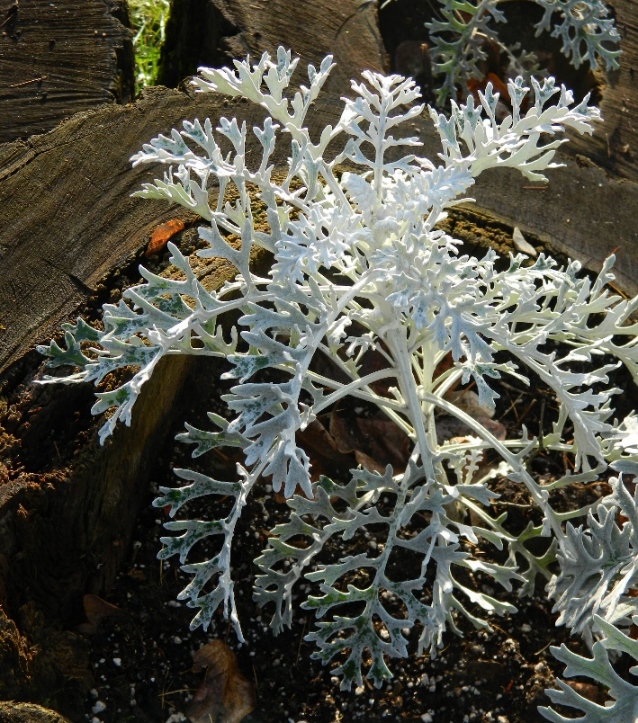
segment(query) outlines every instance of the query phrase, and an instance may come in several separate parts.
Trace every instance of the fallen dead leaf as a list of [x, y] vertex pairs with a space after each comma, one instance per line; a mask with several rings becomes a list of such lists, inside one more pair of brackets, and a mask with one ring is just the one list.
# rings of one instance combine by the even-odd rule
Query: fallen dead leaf
[[[377, 350], [369, 349], [363, 355], [360, 361], [359, 372], [360, 377], [364, 377], [372, 373], [390, 368], [389, 362], [383, 354]], [[370, 386], [374, 392], [381, 396], [390, 397], [389, 388], [397, 385], [396, 377], [393, 376], [370, 383]]]
[[236, 657], [230, 648], [222, 640], [215, 640], [201, 648], [194, 654], [193, 667], [194, 672], [206, 669], [204, 679], [195, 694], [187, 714], [192, 723], [238, 723], [254, 709], [255, 695], [253, 684], [244, 677], [237, 665]]
[[[456, 417], [449, 415], [442, 415], [436, 419], [436, 430], [438, 443], [442, 444], [453, 439], [465, 438], [477, 435], [467, 425]], [[473, 418], [497, 439], [501, 441], [505, 439], [507, 435], [506, 429], [499, 421], [483, 416], [477, 416]]]
[[354, 454], [356, 461], [361, 467], [369, 472], [377, 473], [382, 476], [385, 471], [385, 467], [380, 464], [370, 456], [357, 450]]
[[146, 575], [144, 570], [137, 568], [133, 568], [126, 573], [128, 577], [134, 580], [138, 581], [142, 581], [146, 580]]
[[377, 419], [358, 418], [356, 422], [361, 435], [361, 440], [364, 444], [359, 447], [360, 451], [364, 451], [371, 457], [384, 469], [388, 463], [398, 470], [404, 469], [410, 456], [411, 446], [410, 440], [406, 433], [393, 422], [387, 419]]
[[453, 404], [461, 410], [474, 418], [483, 417], [493, 418], [495, 411], [486, 406], [480, 404], [478, 394], [472, 390], [464, 389], [466, 390], [451, 391], [446, 394], [444, 398]]
[[185, 228], [185, 224], [182, 220], [175, 218], [164, 223], [155, 228], [151, 236], [151, 238], [146, 248], [145, 255], [147, 257], [154, 255], [162, 251], [172, 237], [177, 233]]
[[583, 697], [602, 706], [605, 703], [606, 697], [602, 690], [597, 686], [593, 684], [583, 682], [566, 680], [564, 682], [568, 685], [577, 693]]
[[312, 462], [312, 472], [313, 478], [317, 478], [319, 474], [327, 473], [335, 469], [348, 468], [352, 463], [352, 457], [338, 448], [336, 440], [319, 420], [314, 420], [303, 431], [297, 432], [297, 440], [309, 456]]
[[330, 434], [334, 440], [338, 450], [345, 454], [353, 452], [357, 449], [358, 441], [350, 432], [342, 416], [335, 410], [330, 417], [330, 425], [329, 430]]
[[120, 617], [125, 614], [120, 608], [106, 601], [94, 594], [86, 594], [83, 598], [83, 605], [86, 617], [88, 622], [78, 625], [79, 632], [90, 635], [96, 633], [102, 621], [110, 617]]

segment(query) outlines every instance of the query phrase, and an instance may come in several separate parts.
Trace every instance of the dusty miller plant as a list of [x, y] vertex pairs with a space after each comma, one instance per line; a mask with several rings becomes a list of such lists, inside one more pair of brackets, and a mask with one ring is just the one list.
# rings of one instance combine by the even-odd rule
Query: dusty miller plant
[[[300, 607], [315, 611], [319, 624], [306, 638], [317, 643], [316, 658], [335, 663], [344, 688], [361, 684], [363, 671], [377, 686], [390, 676], [389, 659], [406, 656], [411, 635], [419, 654], [434, 655], [463, 616], [478, 628], [490, 629], [489, 616], [515, 611], [513, 603], [485, 593], [475, 579], [490, 579], [506, 592], [531, 593], [538, 577], [547, 581], [561, 621], [600, 646], [638, 614], [635, 597], [638, 512], [620, 477], [614, 477], [613, 494], [590, 510], [555, 511], [549, 493], [570, 484], [599, 480], [611, 464], [620, 474], [632, 473], [638, 457], [638, 420], [632, 415], [614, 424], [608, 373], [623, 363], [637, 376], [636, 327], [628, 321], [637, 304], [608, 291], [613, 257], [593, 282], [574, 261], [562, 268], [543, 254], [532, 264], [523, 254], [500, 260], [492, 250], [481, 259], [461, 253], [462, 244], [436, 226], [487, 168], [513, 168], [533, 182], [543, 181], [565, 129], [590, 133], [600, 113], [551, 81], [509, 82], [513, 114], [500, 122], [494, 117], [497, 98], [489, 85], [477, 104], [453, 105], [450, 117], [429, 111], [443, 148], [435, 160], [413, 155], [420, 142], [401, 133], [423, 111], [413, 80], [365, 71], [337, 122], [312, 139], [305, 118], [333, 66], [330, 57], [308, 71], [309, 85], [286, 95], [297, 60], [280, 47], [275, 61], [265, 54], [257, 64], [235, 61], [235, 69], [204, 69], [194, 82], [200, 91], [242, 96], [266, 108], [269, 117], [253, 130], [262, 152], [247, 159], [247, 124], [222, 118], [215, 132], [210, 121], [185, 121], [182, 129], [154, 139], [132, 158], [134, 164], [160, 163], [168, 167], [162, 179], [145, 185], [136, 196], [174, 201], [203, 217], [199, 235], [208, 245], [198, 256], [227, 258], [236, 268], [236, 278], [215, 292], [205, 290], [177, 246], [170, 244], [171, 259], [183, 278], [162, 278], [141, 267], [144, 282], [125, 291], [119, 305], [105, 304], [101, 331], [80, 320], [65, 327], [65, 344], [41, 347], [53, 366], [72, 364], [80, 370], [55, 382], [100, 381], [124, 367], [136, 370], [120, 387], [98, 394], [93, 413], [111, 412], [99, 435], [104, 442], [119, 420], [129, 425], [134, 402], [161, 358], [181, 354], [227, 358], [235, 384], [224, 398], [230, 418], [209, 414], [212, 429], [187, 428], [177, 439], [194, 445], [194, 458], [216, 447], [240, 447], [245, 458], [234, 479], [219, 480], [189, 469], [175, 470], [184, 486], [163, 489], [155, 504], [175, 515], [191, 501], [209, 495], [211, 519], [178, 519], [167, 523], [161, 558], [177, 555], [192, 580], [179, 596], [198, 611], [191, 625], [207, 627], [219, 606], [243, 640], [235, 599], [231, 557], [234, 531], [253, 487], [264, 477], [288, 499], [289, 520], [275, 527], [257, 563], [256, 601], [270, 608], [275, 633], [292, 623], [293, 603], [310, 582], [314, 589]], [[408, 435], [413, 449], [405, 469], [386, 468], [382, 474], [355, 468], [341, 479], [313, 478], [308, 456], [297, 442], [296, 433], [347, 396], [374, 405]], [[503, 441], [449, 399], [454, 386], [474, 384], [484, 408], [495, 408], [497, 381], [504, 376], [528, 384], [527, 370], [554, 392], [559, 410], [550, 431], [534, 437], [524, 427]], [[507, 514], [494, 515], [493, 468], [482, 466], [488, 452], [510, 484], [527, 489], [541, 521], [516, 534], [507, 528]], [[561, 453], [574, 468], [550, 483], [541, 483], [531, 472], [530, 461], [541, 449]], [[370, 525], [384, 542], [377, 550], [331, 558], [325, 548], [365, 538]], [[437, 413], [442, 411], [462, 421], [470, 430], [467, 437], [437, 442]], [[274, 254], [269, 274], [260, 276], [248, 264], [253, 244]], [[287, 174], [275, 178], [271, 161], [276, 141], [289, 143]], [[210, 536], [218, 541], [217, 553], [207, 560], [187, 561], [194, 545]], [[390, 557], [409, 553], [420, 562], [402, 578], [390, 572]], [[387, 367], [362, 375], [361, 358], [368, 349], [383, 356]], [[232, 334], [223, 334], [220, 318], [228, 311], [242, 314]], [[548, 539], [546, 554], [533, 554], [525, 543], [540, 536]], [[234, 499], [231, 511], [215, 519], [215, 499]], [[266, 208], [268, 229], [255, 228], [255, 205]], [[497, 562], [475, 553], [477, 546], [502, 552]], [[391, 380], [389, 396], [374, 391], [380, 379]], [[568, 521], [590, 513], [584, 530]], [[628, 521], [618, 523], [618, 507]], [[317, 368], [317, 356], [330, 361]]]
[[[482, 79], [484, 74], [482, 67], [488, 57], [487, 46], [489, 42], [505, 56], [511, 75], [521, 74], [525, 76], [543, 74], [535, 54], [521, 47], [520, 43], [510, 46], [500, 38], [496, 25], [507, 22], [502, 8], [508, 0], [439, 0], [438, 17], [426, 24], [431, 44], [430, 51], [433, 74], [437, 80], [436, 95], [438, 105], [442, 105], [451, 98], [457, 98], [457, 92], [466, 93], [468, 79]], [[546, 32], [561, 41], [561, 51], [575, 69], [586, 63], [593, 71], [601, 65], [608, 71], [619, 67], [617, 58], [620, 52], [617, 48], [620, 37], [606, 5], [600, 0], [529, 0], [543, 9], [543, 16], [534, 27], [536, 36]], [[386, 0], [382, 8], [393, 0]]]

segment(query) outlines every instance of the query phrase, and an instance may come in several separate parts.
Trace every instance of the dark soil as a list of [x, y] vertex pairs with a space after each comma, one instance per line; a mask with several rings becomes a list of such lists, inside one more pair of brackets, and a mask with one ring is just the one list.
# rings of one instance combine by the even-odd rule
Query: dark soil
[[[223, 639], [237, 652], [240, 668], [256, 684], [257, 708], [245, 722], [388, 720], [415, 721], [482, 721], [516, 722], [540, 720], [536, 706], [549, 703], [544, 694], [562, 668], [552, 657], [548, 647], [566, 642], [565, 630], [554, 628], [555, 617], [540, 589], [534, 597], [518, 600], [515, 595], [498, 597], [509, 599], [519, 607], [519, 614], [493, 619], [493, 633], [477, 632], [463, 620], [457, 621], [465, 637], [447, 634], [445, 647], [435, 659], [425, 656], [389, 661], [395, 678], [378, 690], [367, 682], [352, 693], [339, 691], [337, 679], [317, 661], [309, 660], [313, 647], [303, 640], [313, 624], [311, 617], [300, 609], [291, 630], [274, 638], [267, 627], [268, 615], [251, 601], [251, 579], [257, 570], [251, 561], [261, 550], [264, 534], [282, 514], [263, 487], [248, 507], [236, 535], [235, 562], [238, 601], [246, 645], [238, 644], [231, 629], [218, 615], [212, 630], [187, 632], [193, 612], [174, 599], [188, 582], [175, 561], [156, 561], [164, 519], [163, 511], [150, 508], [141, 513], [131, 560], [106, 598], [123, 612], [106, 618], [89, 640], [95, 685], [86, 704], [87, 719], [107, 723], [125, 721], [167, 721], [172, 713], [185, 711], [203, 676], [191, 673], [193, 653], [211, 639]], [[526, 496], [501, 484], [506, 506], [528, 513]], [[107, 707], [96, 717], [91, 712], [99, 700]], [[577, 639], [570, 641], [571, 648], [585, 652]]]
[[[232, 479], [237, 458], [219, 453], [191, 461], [189, 447], [177, 444], [160, 451], [153, 485], [139, 518], [129, 559], [112, 589], [104, 591], [103, 600], [116, 607], [94, 610], [95, 601], [87, 601], [87, 620], [80, 614], [73, 627], [87, 637], [93, 684], [85, 705], [85, 719], [95, 723], [182, 721], [203, 675], [192, 671], [193, 654], [211, 640], [222, 639], [236, 652], [240, 669], [255, 686], [258, 704], [245, 723], [366, 720], [441, 721], [452, 723], [470, 721], [509, 723], [541, 720], [537, 707], [549, 702], [544, 692], [563, 671], [550, 652], [550, 646], [568, 642], [571, 648], [585, 654], [583, 645], [558, 627], [539, 580], [535, 596], [521, 599], [498, 590], [496, 596], [519, 607], [516, 615], [490, 618], [494, 632], [475, 631], [462, 617], [456, 620], [464, 635], [446, 634], [445, 646], [434, 660], [427, 655], [388, 661], [395, 678], [378, 690], [367, 682], [352, 692], [341, 692], [329, 669], [310, 659], [313, 647], [303, 639], [315, 624], [311, 615], [298, 608], [292, 629], [275, 638], [268, 628], [270, 610], [260, 610], [252, 600], [252, 584], [257, 569], [253, 562], [267, 543], [268, 531], [286, 517], [287, 508], [264, 481], [251, 498], [235, 534], [233, 565], [240, 619], [247, 643], [239, 644], [230, 626], [218, 612], [209, 631], [188, 631], [194, 612], [175, 599], [190, 580], [180, 569], [176, 558], [161, 562], [156, 559], [168, 511], [150, 506], [159, 489], [176, 485], [172, 467], [191, 467], [221, 479]], [[533, 384], [531, 389], [502, 385], [497, 417], [507, 429], [550, 427], [553, 401]], [[206, 429], [205, 411], [225, 412], [220, 397], [232, 383], [220, 381], [222, 362], [201, 359], [186, 386], [193, 397], [184, 401], [187, 421]], [[523, 529], [529, 520], [540, 521], [525, 490], [504, 479], [495, 479], [494, 488], [501, 496], [493, 511], [507, 510], [510, 529]], [[557, 508], [574, 508], [593, 501], [609, 490], [604, 481], [594, 484], [567, 487], [554, 502]], [[565, 471], [563, 459], [540, 455], [533, 463], [534, 471], [547, 482]], [[214, 500], [190, 505], [189, 517], [210, 518]], [[467, 582], [491, 593], [491, 585], [477, 576]], [[636, 393], [625, 396], [623, 406], [635, 406]], [[183, 419], [175, 420], [173, 434], [183, 431]], [[339, 413], [352, 416], [366, 412], [343, 409]], [[192, 234], [184, 232], [184, 246], [192, 242]], [[158, 268], [165, 264], [165, 256], [152, 262]], [[604, 693], [590, 686], [589, 694], [599, 696]], [[495, 550], [485, 548], [486, 557], [491, 560]], [[374, 454], [372, 446], [362, 451]]]

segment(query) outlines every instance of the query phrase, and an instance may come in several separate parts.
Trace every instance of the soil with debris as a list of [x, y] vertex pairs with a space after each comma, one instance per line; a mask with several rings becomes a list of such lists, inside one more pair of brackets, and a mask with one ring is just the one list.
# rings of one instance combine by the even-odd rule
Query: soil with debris
[[[229, 706], [231, 688], [244, 708], [254, 688], [254, 710], [242, 719], [247, 723], [287, 723], [347, 721], [463, 722], [468, 721], [510, 723], [542, 720], [537, 706], [550, 704], [544, 692], [563, 671], [549, 649], [564, 642], [577, 652], [588, 654], [582, 643], [555, 626], [556, 617], [539, 584], [534, 597], [522, 598], [492, 588], [492, 580], [469, 574], [464, 582], [517, 606], [518, 614], [490, 618], [492, 632], [475, 630], [462, 616], [454, 619], [464, 636], [447, 633], [437, 657], [415, 655], [419, 630], [410, 632], [411, 657], [387, 661], [395, 677], [377, 690], [368, 681], [352, 692], [339, 690], [339, 681], [318, 661], [312, 660], [313, 645], [303, 639], [314, 627], [313, 617], [297, 606], [292, 628], [276, 638], [268, 628], [270, 610], [258, 608], [252, 597], [252, 585], [257, 569], [253, 561], [266, 546], [270, 529], [287, 518], [287, 505], [264, 480], [254, 491], [236, 529], [233, 553], [233, 576], [245, 643], [239, 643], [230, 625], [218, 611], [208, 631], [188, 629], [195, 612], [175, 598], [190, 581], [175, 558], [157, 561], [168, 510], [151, 506], [161, 487], [176, 486], [175, 467], [190, 467], [220, 479], [233, 479], [239, 457], [224, 449], [192, 461], [189, 447], [176, 443], [159, 452], [153, 483], [139, 518], [130, 556], [111, 590], [85, 597], [71, 628], [83, 636], [89, 657], [84, 712], [70, 699], [66, 713], [72, 722], [117, 723], [240, 722], [243, 708]], [[343, 402], [301, 439], [316, 471], [345, 482], [344, 471], [362, 463], [369, 468], [406, 465], [406, 441], [393, 424], [363, 404]], [[532, 433], [549, 427], [556, 413], [553, 398], [534, 382], [530, 388], [501, 383], [495, 420], [511, 436], [524, 424]], [[208, 429], [206, 412], [226, 413], [221, 397], [234, 382], [220, 379], [225, 362], [201, 358], [185, 387], [192, 396], [184, 400], [185, 418], [174, 419], [170, 439], [183, 430], [184, 421]], [[495, 479], [493, 489], [499, 496], [492, 513], [507, 511], [509, 528], [517, 532], [540, 519], [525, 490], [504, 479]], [[556, 509], [573, 509], [594, 501], [609, 490], [606, 482], [585, 485], [574, 484], [556, 493]], [[531, 464], [535, 474], [546, 482], [565, 473], [567, 460], [541, 453]], [[377, 547], [384, 542], [380, 532], [371, 531], [331, 553], [335, 557]], [[219, 641], [227, 670], [204, 672], [205, 665], [194, 665], [194, 657], [206, 658], [212, 641]], [[128, 271], [104, 282], [112, 302], [117, 300], [123, 288], [137, 281], [136, 263]], [[199, 244], [195, 228], [187, 228], [171, 238], [186, 254], [193, 254]], [[631, 393], [622, 396], [620, 417], [636, 406], [637, 395], [628, 379], [622, 377], [614, 382]], [[166, 250], [142, 260], [153, 272], [170, 272]], [[188, 503], [188, 517], [211, 518], [210, 498]], [[473, 241], [483, 243], [492, 235], [503, 244], [502, 228], [474, 228]], [[573, 683], [583, 695], [604, 702], [604, 692], [585, 680]], [[494, 560], [495, 550], [483, 542], [485, 558]], [[466, 241], [472, 239], [471, 223], [465, 219]], [[305, 594], [314, 592], [311, 583], [300, 582]], [[210, 555], [212, 547], [203, 544], [198, 553]], [[457, 436], [464, 431], [451, 429], [447, 434]], [[483, 254], [477, 246], [463, 250]]]
[[[86, 719], [96, 723], [119, 723], [123, 721], [179, 721], [192, 704], [191, 700], [203, 677], [191, 671], [193, 655], [210, 640], [223, 640], [236, 652], [240, 670], [254, 684], [258, 703], [246, 723], [365, 720], [508, 722], [540, 720], [537, 706], [549, 703], [543, 692], [562, 671], [548, 648], [566, 641], [565, 630], [555, 627], [555, 617], [540, 588], [533, 597], [520, 600], [514, 595], [496, 595], [517, 605], [519, 614], [491, 619], [493, 632], [477, 631], [463, 619], [456, 619], [464, 637], [446, 634], [445, 646], [434, 660], [427, 655], [389, 662], [395, 678], [378, 690], [367, 682], [353, 693], [339, 691], [338, 682], [319, 662], [311, 660], [312, 646], [303, 640], [313, 625], [310, 615], [299, 609], [291, 630], [275, 638], [268, 629], [268, 610], [261, 611], [252, 600], [251, 582], [257, 570], [252, 560], [259, 555], [271, 528], [285, 517], [285, 505], [274, 497], [266, 481], [256, 492], [244, 513], [235, 535], [234, 574], [239, 610], [246, 643], [240, 645], [231, 629], [218, 613], [211, 630], [187, 631], [193, 612], [175, 599], [189, 581], [174, 558], [160, 563], [157, 559], [166, 511], [150, 507], [158, 488], [149, 491], [149, 506], [141, 513], [130, 560], [106, 598], [112, 608], [89, 610], [89, 619], [98, 618], [90, 631], [91, 663], [96, 683], [86, 704]], [[507, 509], [516, 528], [534, 517], [527, 494], [503, 479], [494, 486], [501, 496], [495, 509]], [[587, 486], [574, 485], [562, 493], [568, 506], [586, 504], [607, 491], [605, 483]], [[533, 392], [503, 390], [501, 406], [533, 411]], [[166, 450], [159, 468], [194, 465], [183, 449]], [[230, 460], [217, 459], [213, 465], [196, 465], [209, 473], [231, 472]], [[540, 459], [538, 465], [549, 482], [555, 461]], [[581, 683], [581, 691], [600, 699], [602, 691]], [[477, 577], [471, 582], [490, 594], [495, 591]], [[157, 487], [174, 485], [170, 474], [157, 480]], [[586, 652], [577, 639], [568, 642], [573, 649]], [[533, 427], [535, 418], [530, 412], [524, 421]], [[205, 505], [189, 512], [206, 515]], [[505, 423], [516, 423], [512, 413]], [[373, 535], [368, 544], [377, 545]]]
[[[165, 514], [150, 506], [154, 493], [149, 493], [149, 506], [140, 516], [131, 560], [105, 598], [112, 607], [89, 616], [101, 618], [89, 634], [91, 664], [95, 683], [86, 704], [86, 720], [97, 723], [180, 721], [192, 704], [193, 695], [202, 682], [202, 674], [192, 672], [194, 653], [211, 640], [223, 640], [236, 652], [240, 671], [255, 684], [257, 707], [244, 723], [323, 721], [471, 721], [509, 723], [540, 720], [537, 706], [549, 703], [544, 694], [562, 668], [552, 657], [548, 647], [566, 642], [565, 630], [554, 627], [555, 617], [541, 590], [531, 598], [519, 600], [515, 596], [497, 595], [518, 605], [519, 614], [491, 619], [493, 632], [476, 631], [463, 618], [456, 621], [464, 634], [463, 638], [447, 633], [444, 647], [435, 659], [425, 656], [388, 661], [395, 678], [378, 690], [367, 682], [353, 693], [340, 691], [337, 678], [310, 656], [314, 648], [303, 640], [313, 624], [311, 617], [299, 609], [291, 630], [275, 638], [268, 629], [268, 615], [252, 601], [251, 580], [257, 570], [252, 561], [262, 549], [265, 534], [282, 516], [281, 505], [272, 498], [264, 485], [248, 506], [236, 533], [235, 574], [238, 605], [246, 643], [241, 645], [228, 625], [219, 614], [209, 632], [187, 630], [194, 612], [175, 600], [177, 595], [190, 581], [174, 560], [157, 562]], [[517, 500], [526, 496], [507, 488], [502, 490], [525, 513], [529, 502]], [[577, 638], [569, 642], [572, 649], [585, 653]], [[589, 694], [599, 697], [603, 692], [590, 686]], [[476, 581], [487, 593], [493, 590]], [[572, 491], [584, 497], [587, 491]]]
[[[288, 516], [284, 500], [272, 492], [267, 479], [255, 490], [237, 526], [232, 564], [240, 619], [246, 643], [239, 643], [229, 623], [218, 612], [209, 631], [188, 630], [195, 611], [175, 599], [191, 578], [180, 570], [177, 558], [157, 561], [168, 510], [151, 507], [160, 487], [175, 486], [174, 467], [190, 467], [220, 479], [233, 479], [238, 458], [224, 449], [192, 461], [189, 447], [177, 444], [159, 453], [156, 474], [138, 523], [129, 561], [105, 597], [87, 596], [77, 626], [88, 642], [93, 683], [85, 705], [84, 720], [96, 723], [207, 721], [208, 717], [198, 717], [198, 701], [212, 691], [200, 666], [193, 666], [193, 657], [212, 641], [223, 641], [237, 656], [237, 673], [254, 686], [256, 703], [244, 723], [301, 723], [305, 721], [443, 721], [452, 723], [468, 721], [510, 723], [542, 720], [536, 707], [550, 704], [544, 692], [562, 672], [562, 666], [551, 656], [550, 647], [565, 642], [581, 655], [588, 652], [578, 638], [569, 639], [564, 628], [555, 627], [555, 618], [539, 584], [535, 596], [522, 599], [491, 587], [491, 580], [469, 575], [466, 582], [517, 606], [518, 614], [490, 618], [492, 632], [475, 630], [463, 617], [454, 619], [464, 636], [447, 633], [444, 647], [435, 658], [414, 655], [418, 631], [411, 632], [412, 657], [388, 661], [395, 678], [377, 690], [368, 681], [352, 692], [339, 691], [338, 681], [322, 663], [310, 659], [314, 647], [303, 639], [315, 624], [311, 615], [298, 608], [292, 628], [276, 638], [268, 629], [269, 609], [261, 610], [252, 599], [252, 585], [257, 569], [253, 561], [266, 545], [269, 531]], [[399, 464], [405, 451], [391, 424], [364, 406], [343, 406], [321, 420], [322, 428], [302, 439], [316, 469], [339, 478], [339, 471], [363, 462], [374, 465]], [[500, 385], [496, 420], [512, 433], [524, 424], [533, 431], [551, 424], [553, 400], [537, 385]], [[186, 389], [193, 389], [186, 420], [176, 419], [172, 436], [183, 430], [183, 421], [207, 429], [205, 411], [226, 412], [220, 398], [234, 382], [219, 380], [225, 366], [218, 360], [200, 360]], [[521, 531], [531, 521], [540, 522], [525, 490], [504, 479], [495, 479], [494, 489], [500, 496], [492, 512], [507, 511], [510, 528]], [[606, 482], [572, 486], [557, 492], [556, 508], [574, 508], [591, 502], [609, 491]], [[533, 470], [547, 482], [565, 473], [565, 460], [542, 454], [533, 461]], [[351, 554], [382, 544], [383, 538], [373, 533], [334, 554]], [[604, 691], [583, 680], [573, 683], [582, 694], [603, 702]], [[211, 517], [206, 498], [188, 504], [188, 517]], [[336, 451], [325, 441], [332, 433], [349, 442]], [[239, 721], [230, 709], [216, 721]], [[185, 251], [193, 251], [191, 234], [184, 232]], [[625, 395], [623, 405], [635, 407], [636, 395]], [[486, 556], [493, 560], [495, 552], [484, 543]], [[159, 269], [167, 259], [150, 261]]]

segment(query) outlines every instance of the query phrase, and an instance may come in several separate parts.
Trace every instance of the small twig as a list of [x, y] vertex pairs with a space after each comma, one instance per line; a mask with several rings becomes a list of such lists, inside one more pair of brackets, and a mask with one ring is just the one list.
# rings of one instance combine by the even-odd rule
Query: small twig
[[[517, 418], [517, 424], [521, 424], [531, 409], [536, 403], [538, 401], [537, 398], [534, 398], [527, 407], [519, 418]], [[515, 412], [516, 414], [516, 410], [514, 410]]]
[[298, 663], [300, 655], [301, 644], [302, 644], [304, 638], [304, 634], [306, 629], [307, 621], [304, 621], [302, 631], [300, 635], [298, 647], [296, 660], [295, 661], [295, 665]]
[[190, 688], [181, 688], [183, 689], [178, 689], [160, 693], [157, 697], [163, 698], [169, 696], [169, 695], [173, 695], [181, 693], [189, 693], [193, 692], [194, 689]]
[[13, 88], [19, 88], [33, 83], [40, 82], [48, 77], [44, 74], [43, 76], [19, 83], [13, 84], [8, 87]]
[[0, 24], [0, 28], [4, 27], [11, 20], [12, 20], [17, 13], [18, 9], [18, 2], [16, 2], [7, 10], [7, 16], [4, 21]]
[[538, 651], [534, 653], [534, 657], [538, 655], [549, 647], [552, 643], [551, 639], [545, 646]]
[[508, 632], [501, 627], [494, 623], [490, 621], [490, 626], [503, 634], [507, 636], [509, 635]]
[[518, 415], [516, 411], [516, 406], [520, 401], [522, 399], [522, 395], [518, 395], [520, 396], [515, 400], [511, 402], [509, 406], [501, 416], [501, 418], [503, 418], [512, 410], [513, 410], [515, 415], [517, 418], [517, 425], [519, 421], [518, 416]]
[[498, 385], [502, 387], [511, 391], [514, 391], [522, 395], [529, 396], [531, 393], [529, 388], [521, 389], [503, 380]]

